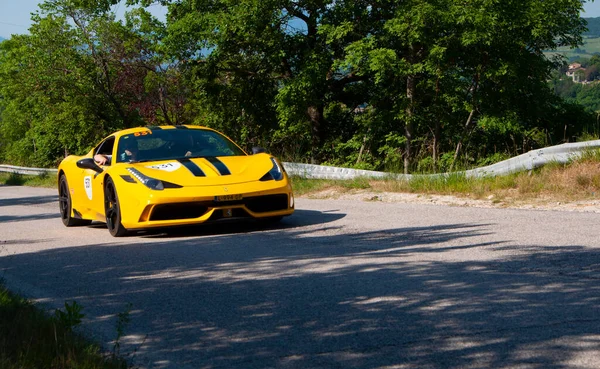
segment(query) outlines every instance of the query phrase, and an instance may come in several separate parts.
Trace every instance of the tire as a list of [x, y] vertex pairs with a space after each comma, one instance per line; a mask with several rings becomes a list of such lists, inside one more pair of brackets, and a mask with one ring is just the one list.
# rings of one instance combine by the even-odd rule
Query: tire
[[80, 219], [72, 217], [72, 202], [70, 194], [69, 189], [68, 183], [65, 175], [61, 175], [59, 182], [59, 209], [61, 217], [62, 223], [67, 227], [90, 225], [93, 222], [90, 220]]
[[105, 185], [104, 198], [106, 222], [109, 233], [114, 237], [120, 237], [125, 236], [128, 232], [121, 222], [121, 214], [118, 197], [114, 183], [110, 177], [106, 177]]

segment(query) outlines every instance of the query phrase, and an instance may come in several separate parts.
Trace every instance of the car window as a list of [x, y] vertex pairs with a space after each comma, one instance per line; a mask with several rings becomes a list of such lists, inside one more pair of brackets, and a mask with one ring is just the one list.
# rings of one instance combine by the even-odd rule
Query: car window
[[109, 160], [110, 161], [106, 164], [109, 165], [112, 156], [115, 140], [115, 136], [111, 136], [107, 138], [104, 141], [99, 144], [94, 152], [94, 155], [98, 154], [106, 156]]
[[243, 152], [232, 142], [223, 136], [213, 131], [200, 131], [195, 134], [195, 140], [194, 147], [201, 156], [230, 156], [243, 155]]
[[116, 163], [123, 162], [130, 162], [139, 160], [139, 144], [136, 136], [132, 135], [124, 135], [119, 138], [117, 146], [117, 154]]
[[[231, 156], [246, 155], [241, 149], [225, 136], [213, 131], [198, 129], [185, 129], [170, 129], [146, 131], [142, 134], [138, 132], [127, 135], [121, 136], [118, 143], [117, 148], [118, 155], [117, 162], [142, 161], [164, 160], [179, 159], [188, 157], [204, 157]], [[135, 153], [134, 157], [120, 154], [125, 151], [125, 146], [135, 148]]]

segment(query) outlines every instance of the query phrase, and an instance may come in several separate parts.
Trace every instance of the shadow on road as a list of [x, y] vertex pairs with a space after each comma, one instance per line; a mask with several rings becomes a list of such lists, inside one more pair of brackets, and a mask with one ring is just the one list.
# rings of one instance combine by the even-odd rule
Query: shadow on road
[[[139, 366], [214, 368], [496, 368], [515, 367], [565, 369], [584, 352], [600, 352], [600, 284], [597, 277], [600, 270], [600, 254], [583, 247], [545, 247], [532, 244], [503, 259], [469, 261], [463, 256], [484, 250], [493, 253], [509, 246], [503, 242], [485, 243], [482, 236], [491, 232], [488, 224], [447, 224], [433, 227], [399, 228], [375, 232], [329, 233], [306, 226], [338, 219], [342, 214], [299, 211], [283, 228], [260, 232], [192, 232], [189, 239], [165, 237], [143, 243], [127, 243], [66, 248], [0, 257], [0, 269], [15, 278], [32, 280], [27, 273], [35, 273], [36, 288], [49, 294], [35, 297], [60, 301], [76, 299], [83, 306], [91, 328], [105, 326], [107, 317], [121, 312], [128, 302], [132, 303], [131, 322], [123, 342], [125, 351], [144, 341], [137, 353]], [[106, 342], [115, 337], [104, 329]]]
[[57, 213], [58, 211], [58, 195], [54, 195], [50, 196], [38, 196], [26, 197], [10, 198], [6, 198], [0, 199], [0, 207], [6, 206], [27, 205], [36, 205], [57, 202]]
[[60, 218], [60, 215], [57, 209], [57, 213], [36, 214], [21, 216], [8, 216], [0, 215], [0, 223], [15, 222], [25, 221], [40, 220], [47, 219]]
[[[140, 231], [131, 231], [128, 237], [159, 238], [174, 239], [174, 238], [208, 236], [245, 233], [268, 230], [287, 229], [322, 224], [330, 223], [345, 217], [345, 214], [336, 211], [326, 212], [307, 210], [296, 210], [291, 216], [285, 217], [280, 222], [265, 222], [260, 220], [248, 219], [225, 221], [187, 226], [151, 229]], [[106, 223], [95, 222], [89, 226], [90, 228], [106, 229]]]

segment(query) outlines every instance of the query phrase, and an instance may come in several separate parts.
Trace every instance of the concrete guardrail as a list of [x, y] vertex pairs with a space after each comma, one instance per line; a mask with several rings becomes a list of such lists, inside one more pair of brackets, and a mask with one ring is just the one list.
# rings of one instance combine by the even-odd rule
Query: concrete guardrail
[[[491, 165], [456, 173], [463, 174], [468, 177], [479, 177], [503, 175], [521, 171], [529, 170], [540, 167], [551, 162], [565, 163], [579, 156], [587, 150], [600, 148], [600, 140], [573, 143], [568, 143], [530, 151], [524, 154]], [[283, 164], [288, 174], [307, 178], [322, 179], [351, 179], [359, 177], [382, 178], [409, 179], [414, 175], [408, 175], [374, 171], [308, 164], [285, 162]], [[0, 172], [36, 175], [44, 173], [55, 175], [58, 169], [31, 168], [8, 165], [0, 165]], [[435, 174], [430, 176], [448, 175], [444, 174]]]
[[[572, 143], [568, 143], [544, 148], [530, 151], [526, 153], [491, 165], [461, 172], [457, 172], [457, 174], [463, 174], [468, 177], [479, 177], [505, 175], [516, 172], [529, 170], [540, 167], [551, 162], [565, 163], [579, 156], [587, 150], [596, 149], [600, 148], [600, 140], [593, 140], [584, 142]], [[301, 176], [306, 178], [325, 179], [350, 179], [359, 177], [410, 179], [413, 175], [396, 174], [392, 173], [325, 166], [307, 164], [291, 163], [283, 163], [286, 169], [289, 174]], [[449, 175], [448, 173], [443, 174], [434, 174], [429, 176]]]
[[21, 174], [26, 175], [40, 175], [45, 173], [52, 174], [56, 174], [58, 169], [35, 168], [22, 167], [18, 166], [6, 165], [0, 165], [0, 172], [4, 172]]

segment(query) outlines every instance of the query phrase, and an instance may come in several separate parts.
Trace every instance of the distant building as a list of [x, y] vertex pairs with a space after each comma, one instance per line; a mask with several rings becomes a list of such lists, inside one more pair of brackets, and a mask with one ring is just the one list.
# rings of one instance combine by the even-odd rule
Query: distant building
[[568, 69], [566, 73], [566, 75], [572, 78], [574, 82], [578, 83], [582, 83], [586, 82], [585, 73], [586, 69], [582, 67], [583, 66], [579, 63], [571, 63], [573, 64], [569, 64]]

